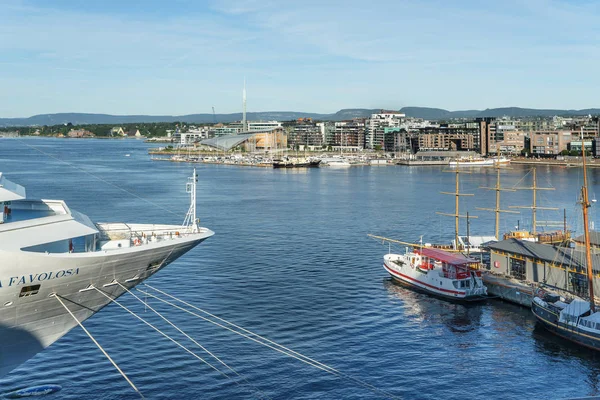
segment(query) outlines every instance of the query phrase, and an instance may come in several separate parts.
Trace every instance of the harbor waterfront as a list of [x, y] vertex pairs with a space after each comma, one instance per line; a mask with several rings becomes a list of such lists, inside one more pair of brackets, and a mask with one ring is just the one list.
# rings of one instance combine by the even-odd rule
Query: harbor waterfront
[[[438, 192], [454, 190], [454, 177], [442, 166], [407, 168], [403, 166], [293, 169], [247, 168], [225, 165], [153, 162], [147, 152], [152, 145], [141, 141], [71, 140], [40, 138], [1, 138], [0, 143], [0, 171], [28, 188], [31, 197], [62, 198], [75, 209], [85, 210], [92, 220], [114, 221], [134, 219], [144, 223], [185, 215], [190, 200], [181, 185], [194, 167], [198, 168], [198, 217], [217, 234], [149, 279], [147, 283], [403, 399], [480, 398], [495, 399], [582, 397], [600, 394], [600, 355], [565, 343], [537, 325], [530, 309], [494, 300], [468, 305], [455, 304], [412, 291], [394, 283], [382, 267], [382, 257], [389, 247], [367, 237], [368, 232], [414, 242], [448, 242], [453, 236], [453, 222], [435, 211], [452, 212], [452, 200]], [[252, 390], [223, 377], [113, 304], [83, 323], [148, 399], [188, 398], [193, 399], [254, 398]], [[379, 398], [376, 394], [346, 379], [332, 376], [151, 300], [150, 303], [271, 398], [336, 399]], [[2, 395], [30, 385], [55, 384], [63, 388], [52, 395], [52, 399], [111, 398], [139, 398], [79, 327], [0, 380]], [[574, 193], [581, 180], [581, 169], [539, 166], [537, 179], [557, 190], [539, 197], [539, 203], [566, 210], [569, 227], [580, 232], [581, 223]], [[461, 177], [461, 191], [476, 194], [461, 201], [461, 209], [479, 217], [470, 221], [471, 235], [493, 235], [493, 214], [476, 211], [476, 207], [492, 207], [495, 194], [478, 188], [495, 186], [495, 169], [483, 167]], [[126, 293], [119, 301], [171, 334], [178, 334]], [[529, 166], [513, 165], [502, 177], [503, 188], [521, 184]], [[503, 233], [530, 222], [526, 211], [519, 215], [501, 216]], [[528, 204], [531, 192], [503, 193], [502, 204]], [[593, 197], [600, 182], [600, 170], [590, 170], [590, 193]], [[420, 371], [430, 371], [440, 384], [434, 384]], [[562, 219], [550, 211], [539, 220]], [[595, 206], [591, 208], [591, 220], [598, 222]], [[392, 251], [404, 252], [404, 246], [391, 246]], [[461, 234], [467, 227], [461, 220]]]

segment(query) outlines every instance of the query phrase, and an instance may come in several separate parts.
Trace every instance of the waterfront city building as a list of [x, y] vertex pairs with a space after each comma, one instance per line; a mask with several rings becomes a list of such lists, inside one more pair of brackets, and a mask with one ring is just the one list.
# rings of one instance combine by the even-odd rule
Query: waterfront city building
[[395, 111], [388, 111], [383, 110], [379, 113], [372, 114], [370, 118], [366, 120], [366, 125], [365, 148], [374, 149], [384, 148], [385, 143], [385, 128], [395, 127], [400, 128], [405, 121], [406, 114]]
[[333, 150], [356, 151], [364, 150], [365, 136], [365, 119], [355, 119], [350, 121], [343, 121], [335, 122], [333, 140], [330, 144]]

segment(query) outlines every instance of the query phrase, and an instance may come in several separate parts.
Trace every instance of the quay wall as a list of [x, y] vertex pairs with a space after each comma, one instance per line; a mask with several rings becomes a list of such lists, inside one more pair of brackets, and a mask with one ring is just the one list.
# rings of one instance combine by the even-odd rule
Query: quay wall
[[484, 283], [488, 290], [488, 295], [510, 302], [530, 308], [532, 303], [533, 295], [533, 288], [523, 283], [518, 283], [509, 277], [505, 277], [500, 275], [496, 275], [491, 273], [483, 273], [483, 279]]

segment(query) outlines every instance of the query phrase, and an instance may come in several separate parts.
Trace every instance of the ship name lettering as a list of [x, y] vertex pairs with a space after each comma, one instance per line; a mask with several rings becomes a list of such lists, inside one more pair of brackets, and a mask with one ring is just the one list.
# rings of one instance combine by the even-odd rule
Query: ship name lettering
[[[18, 286], [27, 284], [31, 284], [35, 282], [42, 282], [71, 276], [79, 274], [79, 268], [71, 268], [67, 269], [61, 270], [54, 272], [55, 271], [45, 272], [20, 276], [14, 276], [9, 278], [8, 287], [13, 286]], [[2, 288], [2, 282], [0, 279], [0, 288]]]

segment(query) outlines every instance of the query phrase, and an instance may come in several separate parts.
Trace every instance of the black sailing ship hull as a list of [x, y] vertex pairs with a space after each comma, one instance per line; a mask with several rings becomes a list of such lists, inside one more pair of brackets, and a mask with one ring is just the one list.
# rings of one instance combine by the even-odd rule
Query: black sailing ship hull
[[315, 160], [317, 161], [312, 161], [303, 163], [285, 162], [273, 162], [273, 167], [276, 168], [308, 168], [319, 167], [319, 165], [321, 161], [319, 160]]
[[590, 332], [559, 321], [559, 315], [553, 311], [540, 305], [535, 302], [532, 302], [532, 312], [536, 318], [545, 328], [558, 336], [585, 347], [600, 351], [600, 333]]

